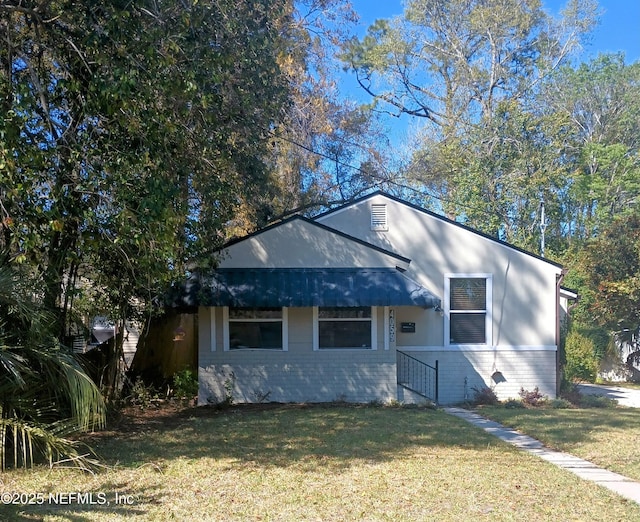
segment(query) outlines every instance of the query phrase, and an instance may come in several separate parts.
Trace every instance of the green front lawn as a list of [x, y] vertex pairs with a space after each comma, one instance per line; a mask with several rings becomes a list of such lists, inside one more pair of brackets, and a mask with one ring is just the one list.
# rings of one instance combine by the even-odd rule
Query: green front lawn
[[14, 470], [0, 475], [1, 492], [28, 495], [78, 492], [94, 494], [94, 500], [109, 502], [102, 505], [78, 503], [77, 496], [52, 497], [56, 500], [77, 500], [61, 506], [51, 502], [30, 506], [0, 505], [0, 520], [92, 521], [123, 520], [336, 520], [599, 520], [640, 520], [640, 506], [506, 444], [463, 421], [439, 411], [409, 408], [327, 406], [269, 406], [261, 408], [234, 408], [223, 411], [197, 409], [169, 415], [163, 413], [127, 422], [118, 430], [92, 437], [92, 443], [109, 467], [92, 475], [69, 469]]
[[640, 481], [640, 410], [631, 408], [547, 409], [510, 409], [502, 407], [482, 407], [480, 413], [494, 420], [523, 432], [541, 441], [547, 446], [567, 452], [590, 461], [602, 467]]

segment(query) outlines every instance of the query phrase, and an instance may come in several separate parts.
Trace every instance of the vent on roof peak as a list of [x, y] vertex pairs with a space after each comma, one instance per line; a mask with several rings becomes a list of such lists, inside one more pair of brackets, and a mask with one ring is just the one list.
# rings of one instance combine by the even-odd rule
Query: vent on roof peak
[[387, 208], [386, 204], [371, 204], [371, 230], [376, 231], [388, 231]]

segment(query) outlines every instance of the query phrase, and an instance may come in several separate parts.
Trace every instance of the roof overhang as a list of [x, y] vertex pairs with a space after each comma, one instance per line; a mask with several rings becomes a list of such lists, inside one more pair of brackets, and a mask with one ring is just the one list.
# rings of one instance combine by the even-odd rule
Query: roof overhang
[[399, 270], [392, 268], [248, 268], [217, 269], [209, 276], [191, 279], [185, 286], [180, 296], [173, 301], [173, 306], [222, 306], [256, 308], [271, 307], [299, 307], [322, 306], [347, 307], [368, 306], [418, 306], [424, 308], [435, 308], [441, 306], [441, 299]]
[[577, 300], [579, 296], [578, 292], [574, 290], [564, 287], [560, 287], [559, 294], [560, 297], [569, 300]]

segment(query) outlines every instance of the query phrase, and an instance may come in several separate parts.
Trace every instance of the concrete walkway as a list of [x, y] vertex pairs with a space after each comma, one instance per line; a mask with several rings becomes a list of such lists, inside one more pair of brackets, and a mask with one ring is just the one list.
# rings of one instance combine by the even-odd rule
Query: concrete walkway
[[497, 423], [468, 410], [460, 408], [443, 408], [446, 413], [456, 416], [517, 447], [575, 474], [581, 478], [594, 482], [628, 499], [640, 504], [640, 483], [616, 473], [600, 468], [589, 462], [566, 453], [553, 450], [545, 447], [540, 441]]
[[578, 389], [582, 394], [601, 395], [618, 401], [621, 406], [640, 408], [640, 389], [636, 389], [621, 387], [613, 385], [581, 384], [578, 384]]

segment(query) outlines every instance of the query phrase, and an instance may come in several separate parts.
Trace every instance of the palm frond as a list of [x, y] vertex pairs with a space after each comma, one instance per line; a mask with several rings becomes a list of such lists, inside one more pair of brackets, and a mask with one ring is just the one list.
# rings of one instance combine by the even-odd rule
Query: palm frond
[[92, 462], [87, 453], [80, 453], [74, 442], [66, 437], [72, 433], [100, 428], [106, 424], [106, 407], [99, 389], [87, 375], [71, 352], [64, 349], [50, 334], [51, 315], [43, 312], [32, 299], [14, 268], [0, 260], [0, 470], [10, 466], [30, 467], [37, 458], [45, 457], [51, 466], [56, 462], [71, 462], [84, 469]]
[[81, 444], [66, 437], [76, 431], [75, 422], [71, 420], [59, 421], [48, 424], [40, 424], [14, 417], [12, 418], [0, 418], [0, 468], [4, 470], [11, 465], [15, 467], [32, 467], [39, 456], [43, 456], [51, 467], [61, 462], [71, 462], [76, 467], [89, 470], [97, 466], [97, 460], [92, 457], [92, 453], [87, 451], [81, 452]]
[[106, 407], [99, 389], [86, 373], [72, 354], [63, 351], [59, 349], [41, 349], [37, 350], [39, 356], [40, 374], [42, 378], [53, 392], [56, 403], [69, 405], [70, 417], [76, 421], [77, 429], [84, 431], [99, 428], [104, 426], [106, 415]]
[[31, 372], [26, 359], [16, 350], [0, 344], [0, 373], [3, 377], [3, 381], [7, 382], [7, 380], [12, 381], [12, 386], [24, 387], [26, 385], [25, 376]]

